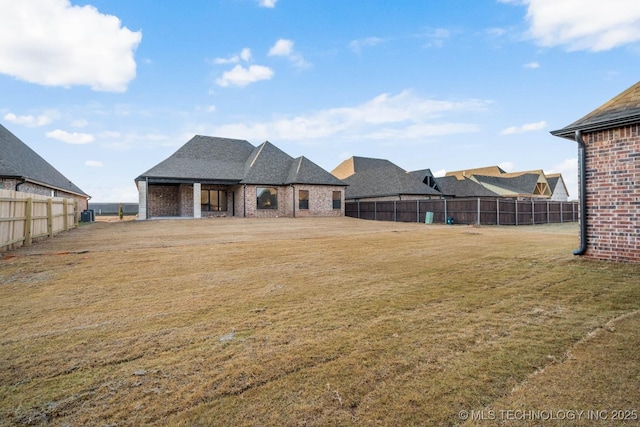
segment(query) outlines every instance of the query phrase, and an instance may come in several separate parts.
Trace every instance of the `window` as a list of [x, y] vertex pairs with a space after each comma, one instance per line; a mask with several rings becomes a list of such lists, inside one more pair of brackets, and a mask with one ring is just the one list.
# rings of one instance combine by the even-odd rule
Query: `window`
[[277, 198], [277, 189], [274, 187], [257, 187], [257, 209], [278, 209]]
[[341, 191], [333, 191], [333, 197], [332, 195], [333, 205], [333, 209], [341, 209]]
[[302, 210], [308, 210], [309, 208], [309, 191], [307, 190], [299, 190], [299, 209]]
[[201, 211], [227, 211], [227, 192], [223, 190], [201, 190]]

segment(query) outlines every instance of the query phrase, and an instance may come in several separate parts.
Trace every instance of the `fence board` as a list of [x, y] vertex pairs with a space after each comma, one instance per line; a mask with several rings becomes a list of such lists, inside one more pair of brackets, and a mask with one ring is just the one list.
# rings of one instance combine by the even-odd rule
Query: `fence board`
[[549, 223], [572, 222], [578, 222], [578, 202], [564, 202], [541, 200], [519, 200], [496, 198], [468, 198], [464, 199], [433, 199], [402, 201], [358, 202], [346, 202], [345, 207], [345, 215], [349, 217], [373, 220], [405, 222], [425, 222], [426, 212], [433, 212], [433, 223], [446, 223], [447, 217], [452, 217], [455, 224], [512, 225], [525, 225]]
[[0, 193], [0, 251], [14, 248], [24, 245], [29, 245], [33, 239], [41, 237], [51, 237], [60, 232], [76, 226], [76, 219], [77, 203], [72, 199], [56, 197], [50, 197], [2, 189]]

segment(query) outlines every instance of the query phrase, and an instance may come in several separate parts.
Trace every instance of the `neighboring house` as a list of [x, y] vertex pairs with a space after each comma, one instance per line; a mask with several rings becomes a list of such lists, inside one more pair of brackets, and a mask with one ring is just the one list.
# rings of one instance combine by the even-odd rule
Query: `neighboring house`
[[428, 199], [434, 197], [438, 198], [442, 197], [442, 193], [437, 189], [434, 177], [429, 169], [411, 172], [405, 170], [387, 160], [354, 156], [344, 161], [334, 169], [331, 173], [348, 185], [345, 196], [347, 201], [379, 201]]
[[495, 198], [500, 196], [496, 193], [489, 190], [482, 185], [475, 181], [464, 177], [460, 178], [453, 176], [436, 177], [435, 179], [439, 189], [444, 193], [453, 197], [458, 198], [481, 197], [490, 197]]
[[90, 197], [23, 142], [3, 126], [0, 124], [0, 188], [34, 194], [75, 199], [78, 203], [78, 219], [81, 212], [87, 208]]
[[[457, 189], [453, 194], [457, 197], [500, 197], [524, 199], [552, 199], [552, 191], [547, 178], [542, 170], [527, 171], [507, 173], [497, 166], [486, 167], [449, 172], [441, 183], [444, 187], [448, 185], [450, 189]], [[454, 181], [450, 178], [455, 178], [458, 182]], [[470, 182], [477, 184], [475, 187]], [[458, 188], [455, 188], [454, 183]]]
[[268, 141], [256, 147], [244, 140], [199, 136], [194, 137], [168, 158], [135, 179], [139, 192], [139, 219], [158, 217], [191, 217], [196, 218], [218, 216], [264, 217], [344, 216], [344, 183], [305, 157], [293, 158]]
[[569, 195], [566, 185], [562, 176], [559, 172], [555, 174], [548, 174], [546, 175], [549, 186], [552, 194], [551, 201], [568, 201]]
[[552, 131], [553, 135], [576, 141], [579, 147], [580, 205], [581, 209], [580, 227], [580, 247], [573, 253], [593, 259], [640, 262], [640, 81], [582, 118], [560, 130]]

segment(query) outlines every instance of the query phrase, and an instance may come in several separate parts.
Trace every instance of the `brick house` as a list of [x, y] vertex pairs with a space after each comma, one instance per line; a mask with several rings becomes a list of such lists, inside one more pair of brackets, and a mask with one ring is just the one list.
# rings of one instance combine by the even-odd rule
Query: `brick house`
[[0, 189], [10, 190], [53, 197], [62, 197], [76, 200], [78, 204], [77, 216], [79, 221], [80, 212], [87, 209], [90, 196], [69, 180], [33, 150], [2, 125], [0, 123]]
[[581, 225], [580, 236], [581, 246], [573, 253], [591, 259], [596, 259], [635, 262], [640, 262], [640, 81], [631, 87], [580, 119], [562, 129], [550, 132], [554, 135], [576, 141], [579, 146], [579, 162]]
[[267, 217], [344, 216], [344, 196], [346, 184], [333, 176], [305, 157], [293, 158], [268, 141], [256, 147], [244, 140], [213, 137], [197, 135], [166, 159], [139, 176], [135, 180], [139, 193], [139, 220], [157, 217], [188, 217], [197, 218], [222, 216]]

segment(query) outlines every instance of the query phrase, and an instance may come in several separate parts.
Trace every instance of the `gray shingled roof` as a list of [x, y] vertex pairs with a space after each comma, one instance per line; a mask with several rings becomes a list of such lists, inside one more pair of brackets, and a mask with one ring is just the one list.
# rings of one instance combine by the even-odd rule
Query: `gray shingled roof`
[[286, 181], [286, 184], [307, 184], [338, 185], [342, 186], [346, 185], [344, 182], [338, 179], [322, 168], [303, 156], [298, 158], [297, 158], [292, 162], [289, 174]]
[[227, 184], [240, 184], [284, 185], [292, 183], [302, 183], [332, 185], [346, 185], [306, 158], [294, 159], [274, 145], [267, 141], [257, 147], [244, 140], [213, 137], [197, 135], [185, 144], [172, 155], [135, 179], [137, 181], [148, 179], [152, 182], [161, 182], [174, 183], [194, 181]]
[[0, 124], [0, 176], [14, 178], [22, 179], [42, 185], [74, 194], [89, 197], [88, 195], [63, 175], [33, 150], [8, 130], [4, 126]]
[[534, 194], [539, 175], [528, 173], [526, 173], [518, 176], [508, 177], [474, 175], [474, 178], [484, 184], [502, 188], [515, 194]]
[[498, 194], [467, 178], [460, 180], [453, 176], [437, 177], [435, 179], [441, 191], [445, 194], [460, 198], [465, 197], [499, 197]]
[[629, 88], [588, 114], [571, 124], [562, 129], [550, 132], [552, 135], [570, 139], [574, 139], [575, 130], [580, 130], [584, 132], [591, 132], [640, 123], [640, 81]]
[[442, 196], [440, 192], [430, 187], [423, 182], [425, 175], [418, 172], [410, 173], [387, 160], [359, 157], [353, 156], [335, 169], [344, 169], [343, 165], [347, 163], [353, 166], [353, 174], [342, 180], [349, 185], [345, 192], [345, 198], [350, 199], [356, 199], [374, 197], [383, 197], [405, 195], [417, 195], [424, 196], [431, 195]]
[[179, 181], [199, 179], [208, 181], [237, 182], [241, 181], [244, 177], [245, 162], [254, 150], [254, 146], [245, 140], [212, 137], [196, 135], [173, 154], [135, 179], [137, 181], [148, 178], [152, 181]]

